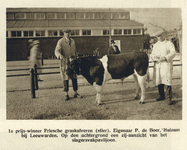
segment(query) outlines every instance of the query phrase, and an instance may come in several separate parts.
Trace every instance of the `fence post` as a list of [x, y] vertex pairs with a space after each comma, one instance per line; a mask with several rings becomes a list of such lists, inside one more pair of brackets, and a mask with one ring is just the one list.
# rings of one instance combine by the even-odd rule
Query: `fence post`
[[43, 67], [43, 53], [41, 53], [41, 64]]
[[30, 75], [31, 89], [31, 97], [34, 98], [35, 98], [35, 91], [34, 78], [34, 69], [32, 67], [30, 70]]
[[35, 83], [35, 89], [38, 90], [38, 80], [37, 69], [37, 65], [35, 63], [34, 69], [34, 73], [35, 81], [34, 79]]

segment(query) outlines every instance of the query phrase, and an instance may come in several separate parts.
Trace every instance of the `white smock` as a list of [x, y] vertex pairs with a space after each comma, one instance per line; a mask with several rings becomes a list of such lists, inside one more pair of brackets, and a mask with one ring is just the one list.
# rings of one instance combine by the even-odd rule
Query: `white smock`
[[[163, 42], [159, 41], [153, 45], [153, 50], [150, 56], [152, 58], [150, 59], [154, 61], [153, 79], [153, 83], [156, 85], [163, 84], [167, 85], [171, 85], [172, 83], [173, 65], [173, 58], [175, 57], [176, 53], [173, 43], [169, 41], [164, 40]], [[163, 56], [167, 59], [164, 61], [158, 61], [159, 57], [163, 57]]]

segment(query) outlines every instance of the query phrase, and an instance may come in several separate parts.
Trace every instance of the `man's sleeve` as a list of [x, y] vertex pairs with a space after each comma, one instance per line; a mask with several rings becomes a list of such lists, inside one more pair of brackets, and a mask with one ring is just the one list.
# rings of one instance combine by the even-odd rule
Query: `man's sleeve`
[[116, 45], [116, 48], [119, 53], [120, 53], [119, 47]]
[[58, 60], [62, 54], [61, 53], [61, 45], [60, 41], [58, 41], [55, 49], [55, 55], [57, 58]]
[[173, 43], [169, 41], [167, 43], [167, 49], [169, 49], [170, 53], [165, 56], [168, 62], [169, 62], [175, 57], [176, 53], [176, 51]]
[[155, 45], [154, 43], [152, 53], [150, 55], [151, 60], [153, 61], [157, 61], [155, 52], [156, 50], [155, 51], [156, 47], [156, 43]]
[[75, 56], [79, 55], [78, 54], [76, 49], [76, 45], [74, 40], [74, 46]]

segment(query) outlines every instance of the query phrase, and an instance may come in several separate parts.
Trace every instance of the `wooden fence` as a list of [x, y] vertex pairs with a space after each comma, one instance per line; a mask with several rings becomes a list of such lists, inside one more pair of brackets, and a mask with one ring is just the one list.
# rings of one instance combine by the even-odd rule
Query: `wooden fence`
[[[34, 98], [35, 98], [35, 90], [38, 90], [38, 80], [37, 75], [44, 75], [55, 74], [59, 74], [60, 72], [61, 71], [57, 72], [53, 72], [37, 73], [38, 68], [39, 69], [56, 69], [60, 67], [47, 67], [37, 68], [37, 65], [33, 66], [33, 68], [17, 69], [10, 69], [5, 71], [25, 71], [23, 70], [27, 71], [26, 70], [28, 71], [29, 69], [29, 74], [22, 74], [8, 75], [5, 77], [13, 77], [26, 76], [30, 76], [31, 93], [31, 97]], [[182, 66], [182, 64], [175, 64], [172, 66]], [[176, 61], [180, 62], [180, 60], [173, 60], [175, 63]], [[149, 68], [153, 68], [153, 66], [149, 66]], [[152, 61], [148, 62], [151, 63], [152, 63]]]

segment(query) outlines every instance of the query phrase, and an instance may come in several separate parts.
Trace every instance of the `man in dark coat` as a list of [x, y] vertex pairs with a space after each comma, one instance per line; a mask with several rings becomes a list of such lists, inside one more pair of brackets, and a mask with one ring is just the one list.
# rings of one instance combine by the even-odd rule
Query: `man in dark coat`
[[116, 45], [115, 44], [114, 40], [111, 40], [111, 46], [109, 48], [109, 55], [114, 54], [119, 54], [120, 52], [118, 46]]
[[147, 28], [144, 29], [143, 40], [143, 44], [144, 50], [148, 51], [150, 48], [150, 36], [147, 31]]

